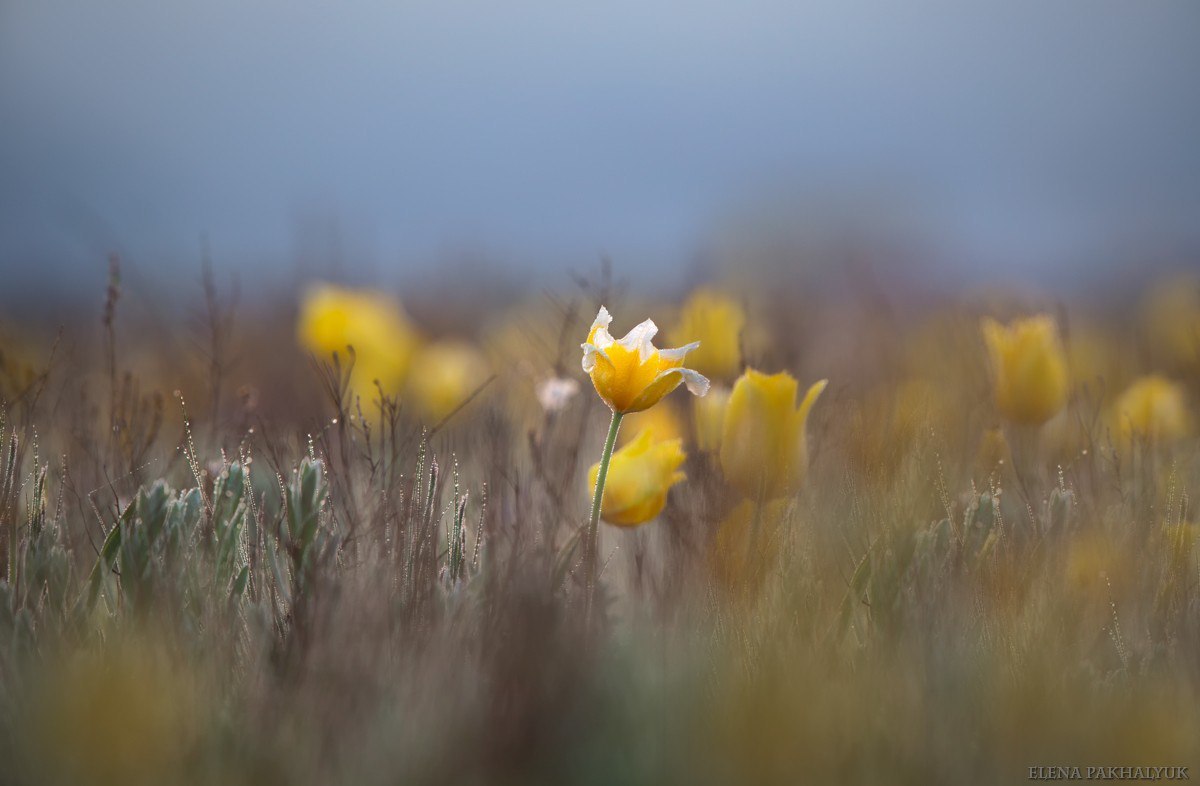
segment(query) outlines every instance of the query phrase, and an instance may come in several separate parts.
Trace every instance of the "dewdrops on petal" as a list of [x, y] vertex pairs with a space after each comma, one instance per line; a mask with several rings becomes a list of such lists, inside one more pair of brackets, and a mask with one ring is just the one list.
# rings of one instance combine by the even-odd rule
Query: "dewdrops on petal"
[[[686, 458], [680, 439], [655, 440], [651, 431], [643, 431], [635, 440], [613, 453], [602, 495], [601, 518], [609, 523], [625, 527], [637, 526], [656, 518], [665, 506], [669, 489], [687, 477], [680, 469]], [[594, 495], [600, 466], [599, 462], [589, 469], [589, 488]]]
[[582, 368], [590, 377], [598, 394], [613, 411], [622, 414], [648, 409], [683, 382], [694, 395], [703, 396], [709, 388], [709, 381], [696, 371], [683, 367], [685, 356], [699, 346], [696, 342], [680, 348], [659, 350], [651, 343], [658, 329], [652, 320], [646, 320], [635, 327], [622, 339], [616, 341], [608, 331], [612, 318], [602, 305], [583, 345]]

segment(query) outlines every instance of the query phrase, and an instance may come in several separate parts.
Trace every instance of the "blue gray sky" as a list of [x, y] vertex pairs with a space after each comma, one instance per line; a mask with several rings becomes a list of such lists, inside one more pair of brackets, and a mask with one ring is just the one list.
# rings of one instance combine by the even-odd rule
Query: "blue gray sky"
[[564, 2], [209, 0], [0, 0], [0, 272], [9, 296], [23, 287], [99, 287], [108, 249], [119, 250], [142, 270], [194, 269], [204, 235], [219, 263], [271, 282], [291, 276], [299, 259], [317, 271], [333, 258], [386, 279], [429, 266], [452, 249], [481, 250], [518, 264], [579, 268], [604, 251], [647, 275], [667, 276], [734, 222], [757, 211], [819, 215], [825, 210], [901, 224], [931, 241], [964, 267], [999, 264], [1034, 273], [1140, 240], [1196, 240], [1200, 213], [1200, 2], [1117, 0], [1007, 0], [991, 3], [740, 0]]

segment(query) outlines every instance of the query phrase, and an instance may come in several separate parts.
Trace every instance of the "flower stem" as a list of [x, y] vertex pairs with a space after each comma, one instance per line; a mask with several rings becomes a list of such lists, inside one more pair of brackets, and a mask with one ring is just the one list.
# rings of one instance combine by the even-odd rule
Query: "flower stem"
[[598, 526], [602, 505], [603, 494], [610, 462], [623, 414], [619, 412], [614, 411], [605, 443], [598, 471], [586, 542], [586, 557], [585, 624], [590, 626], [596, 591], [598, 564], [597, 544]]

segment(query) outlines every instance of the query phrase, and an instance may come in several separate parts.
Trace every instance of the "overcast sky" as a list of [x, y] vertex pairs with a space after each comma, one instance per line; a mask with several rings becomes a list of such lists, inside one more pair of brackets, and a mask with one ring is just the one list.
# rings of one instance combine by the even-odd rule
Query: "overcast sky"
[[103, 254], [117, 248], [142, 266], [195, 264], [202, 234], [220, 260], [254, 271], [286, 271], [303, 252], [320, 257], [322, 242], [386, 275], [428, 263], [449, 247], [479, 248], [548, 265], [576, 265], [603, 250], [669, 273], [732, 215], [764, 203], [870, 205], [900, 212], [971, 264], [1003, 258], [1027, 268], [1090, 252], [1117, 235], [1195, 233], [1200, 223], [1200, 2], [1041, 0], [976, 3], [608, 0], [602, 3], [547, 2], [186, 0], [0, 0], [0, 286], [91, 285], [103, 278]]

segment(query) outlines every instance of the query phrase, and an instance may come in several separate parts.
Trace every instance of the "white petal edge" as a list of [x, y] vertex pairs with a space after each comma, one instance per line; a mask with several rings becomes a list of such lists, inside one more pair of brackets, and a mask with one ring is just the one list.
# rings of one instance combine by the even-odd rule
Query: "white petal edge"
[[708, 393], [710, 386], [710, 381], [706, 377], [691, 369], [682, 368], [677, 370], [683, 375], [683, 381], [690, 393], [699, 397], [703, 397]]
[[701, 342], [697, 341], [678, 348], [660, 350], [660, 356], [667, 360], [676, 361], [682, 361], [688, 353], [699, 348]]
[[706, 395], [710, 386], [710, 382], [706, 377], [691, 369], [677, 367], [661, 370], [647, 386], [647, 389], [665, 377], [672, 374], [680, 374], [682, 382], [692, 394], [701, 397]]
[[[611, 366], [611, 361], [603, 347], [590, 343], [586, 342], [580, 345], [584, 353], [582, 359], [582, 368], [584, 372], [590, 375], [596, 364], [595, 355], [602, 355]], [[602, 329], [601, 333], [605, 332]]]
[[640, 361], [644, 361], [656, 351], [651, 341], [659, 330], [652, 319], [647, 319], [634, 327], [621, 339], [617, 343], [629, 350], [637, 349]]
[[[612, 321], [612, 316], [603, 304], [599, 309], [598, 313], [589, 331], [589, 336], [592, 336], [594, 345], [598, 348], [603, 349], [615, 342], [608, 329]], [[591, 335], [594, 331], [595, 335]]]

